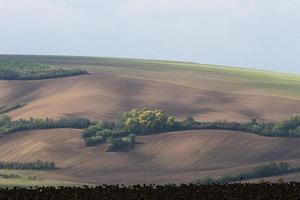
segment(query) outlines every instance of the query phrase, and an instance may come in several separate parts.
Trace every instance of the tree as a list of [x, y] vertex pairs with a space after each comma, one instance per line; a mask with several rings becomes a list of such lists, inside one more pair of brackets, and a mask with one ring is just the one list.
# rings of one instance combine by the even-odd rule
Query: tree
[[127, 132], [136, 133], [146, 133], [170, 129], [175, 125], [175, 120], [174, 118], [159, 110], [153, 110], [147, 109], [143, 108], [145, 109], [134, 109], [128, 112], [122, 114], [119, 118], [120, 123], [125, 131]]
[[190, 128], [195, 124], [195, 120], [191, 117], [187, 117], [186, 119], [182, 121], [181, 126], [184, 128]]
[[0, 116], [0, 126], [9, 126], [11, 123], [11, 118], [9, 116], [5, 115], [4, 116]]

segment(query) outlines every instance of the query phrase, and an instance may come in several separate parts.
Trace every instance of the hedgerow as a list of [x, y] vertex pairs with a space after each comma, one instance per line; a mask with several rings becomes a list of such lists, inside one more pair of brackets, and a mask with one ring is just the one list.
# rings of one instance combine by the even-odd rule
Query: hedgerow
[[223, 183], [221, 184], [228, 183], [237, 182], [239, 181], [253, 179], [262, 178], [280, 175], [291, 173], [299, 172], [300, 168], [294, 168], [290, 167], [288, 163], [280, 162], [272, 162], [270, 163], [264, 164], [256, 166], [253, 170], [246, 171], [235, 175], [228, 175], [216, 178], [212, 177], [205, 177], [200, 179], [195, 182], [198, 184], [218, 184]]
[[89, 127], [92, 123], [89, 119], [83, 118], [63, 118], [55, 120], [46, 118], [47, 119], [34, 119], [32, 118], [28, 120], [20, 119], [15, 121], [11, 120], [11, 118], [5, 115], [4, 116], [0, 116], [0, 135], [4, 135], [20, 131], [33, 130], [42, 129], [63, 128], [72, 128], [81, 129]]
[[81, 136], [85, 141], [86, 146], [92, 146], [104, 143], [106, 142], [108, 146], [108, 151], [116, 151], [119, 149], [127, 149], [134, 146], [134, 142], [123, 139], [131, 134], [140, 135], [160, 133], [170, 131], [193, 130], [228, 130], [248, 132], [264, 136], [275, 137], [300, 137], [300, 115], [296, 115], [286, 120], [270, 122], [258, 122], [255, 118], [248, 122], [229, 122], [225, 121], [205, 122], [201, 122], [195, 121], [192, 117], [188, 117], [184, 120], [180, 121], [176, 121], [175, 118], [167, 114], [160, 110], [152, 110], [143, 108], [145, 109], [134, 109], [128, 112], [122, 114], [114, 120], [109, 122], [99, 122], [90, 126], [82, 131]]
[[18, 162], [6, 162], [0, 161], [0, 169], [4, 169], [21, 170], [51, 170], [55, 169], [55, 162], [51, 162], [36, 160], [38, 161], [32, 162], [24, 162], [26, 163]]
[[23, 106], [25, 104], [15, 103], [17, 104], [2, 105], [0, 105], [0, 114], [3, 114], [8, 112], [19, 108]]
[[87, 74], [87, 70], [75, 69], [65, 69], [61, 67], [42, 64], [33, 63], [21, 62], [10, 60], [5, 60], [1, 59], [0, 62], [0, 80], [32, 80], [45, 79], [63, 77], [70, 76], [74, 76], [83, 74]]

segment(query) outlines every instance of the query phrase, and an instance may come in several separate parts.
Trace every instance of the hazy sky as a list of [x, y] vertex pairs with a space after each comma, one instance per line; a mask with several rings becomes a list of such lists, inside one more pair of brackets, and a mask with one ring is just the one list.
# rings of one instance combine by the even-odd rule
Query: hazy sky
[[142, 58], [192, 61], [205, 63], [256, 68], [300, 73], [300, 0], [0, 0], [0, 53], [11, 54], [44, 54], [79, 55]]

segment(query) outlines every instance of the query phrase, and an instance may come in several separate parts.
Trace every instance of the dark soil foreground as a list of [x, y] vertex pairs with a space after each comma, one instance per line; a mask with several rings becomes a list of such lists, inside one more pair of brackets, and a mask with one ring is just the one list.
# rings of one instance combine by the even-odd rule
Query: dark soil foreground
[[75, 200], [105, 200], [118, 199], [122, 200], [129, 199], [141, 199], [145, 200], [150, 199], [168, 199], [177, 200], [175, 199], [190, 200], [196, 199], [203, 200], [210, 200], [214, 199], [219, 200], [254, 200], [252, 199], [259, 200], [296, 200], [300, 199], [300, 183], [290, 182], [292, 183], [276, 184], [272, 183], [252, 184], [240, 184], [218, 185], [182, 185], [178, 186], [174, 185], [167, 185], [163, 186], [157, 185], [135, 185], [131, 186], [105, 185], [94, 187], [61, 187], [57, 188], [53, 187], [27, 188], [0, 189], [0, 199], [3, 200], [58, 200], [62, 199]]

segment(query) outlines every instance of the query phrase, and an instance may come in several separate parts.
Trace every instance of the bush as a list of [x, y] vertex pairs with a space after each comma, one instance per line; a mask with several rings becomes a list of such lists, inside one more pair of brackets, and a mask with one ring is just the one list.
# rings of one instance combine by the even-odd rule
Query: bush
[[97, 131], [96, 134], [97, 136], [101, 136], [105, 138], [112, 136], [113, 136], [113, 132], [114, 134], [113, 130], [109, 129], [104, 129], [101, 131]]
[[134, 144], [136, 136], [135, 134], [131, 134], [125, 137], [122, 137], [122, 140], [129, 145], [130, 145]]
[[191, 117], [187, 117], [186, 119], [181, 122], [180, 121], [180, 125], [183, 129], [192, 128], [194, 124], [195, 125], [196, 124], [195, 120]]
[[82, 139], [88, 138], [94, 136], [96, 131], [97, 131], [94, 127], [90, 127], [88, 128], [87, 128], [83, 130], [82, 130], [81, 134], [81, 138], [84, 138]]
[[129, 134], [128, 137], [131, 143], [134, 143], [136, 138], [136, 134]]
[[128, 150], [129, 146], [129, 142], [127, 141], [125, 140], [127, 139], [121, 138], [109, 138], [107, 142], [108, 142], [107, 151], [109, 152], [113, 151]]
[[101, 136], [92, 136], [94, 137], [89, 137], [85, 138], [85, 139], [84, 141], [86, 146], [94, 146], [105, 142], [105, 138]]
[[10, 117], [5, 115], [6, 116], [0, 116], [0, 127], [9, 127], [11, 124], [11, 118]]

